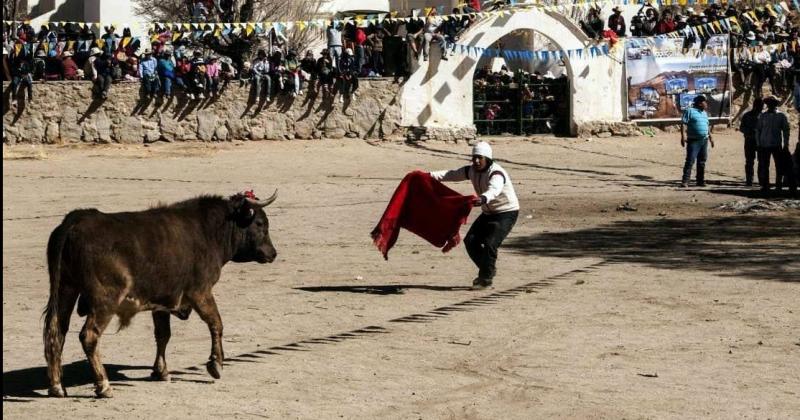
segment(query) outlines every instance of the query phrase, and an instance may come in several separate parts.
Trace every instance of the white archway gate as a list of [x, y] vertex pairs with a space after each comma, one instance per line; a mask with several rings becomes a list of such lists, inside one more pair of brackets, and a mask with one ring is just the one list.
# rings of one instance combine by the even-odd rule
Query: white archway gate
[[[432, 47], [431, 57], [420, 65], [404, 84], [401, 97], [404, 126], [455, 129], [473, 128], [473, 76], [479, 61], [478, 57], [456, 54], [445, 61], [441, 60], [436, 48]], [[621, 57], [574, 57], [566, 62], [570, 85], [571, 100], [570, 131], [574, 136], [582, 125], [597, 122], [618, 122], [623, 120], [623, 97], [624, 68]], [[502, 37], [516, 30], [529, 30], [537, 32], [550, 39], [560, 50], [581, 49], [592, 43], [572, 21], [559, 14], [533, 9], [483, 20], [475, 24], [465, 32], [459, 40], [459, 44], [482, 48], [489, 48]]]

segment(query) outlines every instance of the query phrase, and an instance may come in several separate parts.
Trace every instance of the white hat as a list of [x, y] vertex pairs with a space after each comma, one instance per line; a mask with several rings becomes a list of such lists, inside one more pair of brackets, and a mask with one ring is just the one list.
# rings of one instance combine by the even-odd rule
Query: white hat
[[491, 146], [487, 143], [483, 141], [477, 143], [473, 146], [472, 153], [473, 156], [477, 155], [479, 156], [483, 156], [489, 159], [492, 159], [492, 151]]
[[351, 48], [346, 48], [345, 52], [349, 55], [353, 55], [353, 49]]
[[68, 51], [64, 51], [62, 54], [63, 57], [69, 57], [73, 56], [73, 53], [71, 51], [67, 50]]
[[755, 40], [756, 38], [756, 37], [753, 31], [748, 31], [746, 35], [746, 39], [751, 40]]
[[92, 47], [90, 51], [90, 56], [99, 55], [103, 52], [97, 47]]

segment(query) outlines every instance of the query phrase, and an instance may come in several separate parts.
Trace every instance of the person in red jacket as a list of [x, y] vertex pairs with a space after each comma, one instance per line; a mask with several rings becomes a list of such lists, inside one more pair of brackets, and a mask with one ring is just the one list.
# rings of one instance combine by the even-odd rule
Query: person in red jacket
[[676, 24], [671, 13], [669, 11], [665, 11], [662, 15], [656, 27], [656, 34], [664, 34], [672, 32], [676, 30]]

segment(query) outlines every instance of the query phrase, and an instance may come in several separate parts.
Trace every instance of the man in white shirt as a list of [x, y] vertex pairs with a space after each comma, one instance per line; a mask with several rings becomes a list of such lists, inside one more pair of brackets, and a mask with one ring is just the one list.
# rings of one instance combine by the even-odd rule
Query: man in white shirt
[[492, 160], [492, 149], [487, 142], [478, 142], [472, 149], [472, 164], [448, 171], [430, 172], [431, 177], [440, 181], [457, 181], [470, 180], [478, 196], [472, 205], [481, 206], [482, 214], [476, 219], [464, 239], [465, 246], [470, 257], [479, 269], [479, 274], [473, 281], [473, 288], [485, 288], [491, 286], [496, 272], [496, 263], [498, 248], [516, 223], [519, 211], [519, 203], [508, 173], [498, 164]]

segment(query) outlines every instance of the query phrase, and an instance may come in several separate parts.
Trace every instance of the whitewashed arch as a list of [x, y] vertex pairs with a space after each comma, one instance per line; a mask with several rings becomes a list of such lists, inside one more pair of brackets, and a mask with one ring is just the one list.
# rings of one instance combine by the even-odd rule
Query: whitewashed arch
[[[411, 127], [460, 128], [473, 128], [473, 78], [478, 62], [478, 57], [458, 54], [451, 55], [448, 61], [441, 60], [436, 47], [432, 47], [430, 61], [422, 62], [402, 87], [402, 96], [403, 125]], [[566, 60], [571, 92], [570, 121], [571, 133], [575, 134], [581, 124], [599, 121], [617, 122], [623, 119], [623, 68], [620, 51], [615, 51], [610, 57], [580, 57]], [[581, 49], [591, 44], [590, 39], [571, 21], [562, 15], [535, 9], [489, 18], [476, 23], [465, 32], [459, 40], [459, 44], [482, 48], [489, 48], [502, 37], [516, 30], [532, 30], [550, 39], [559, 50]]]

